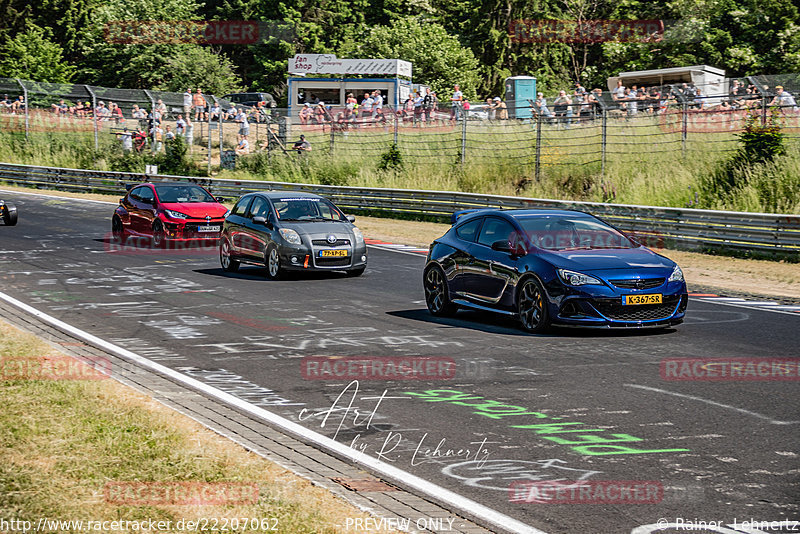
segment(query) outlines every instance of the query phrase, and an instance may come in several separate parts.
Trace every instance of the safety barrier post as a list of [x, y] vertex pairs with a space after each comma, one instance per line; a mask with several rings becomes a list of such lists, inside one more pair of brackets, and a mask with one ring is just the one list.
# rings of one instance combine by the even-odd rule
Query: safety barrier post
[[466, 144], [467, 128], [467, 123], [466, 112], [462, 110], [461, 112], [462, 124], [461, 149], [460, 158], [460, 162], [463, 167], [465, 160]]
[[684, 102], [682, 105], [682, 131], [681, 138], [682, 156], [684, 160], [686, 157], [686, 144], [688, 133], [688, 103]]
[[601, 176], [604, 177], [605, 175], [606, 158], [607, 142], [607, 111], [605, 108], [602, 110], [601, 143]]
[[540, 172], [541, 150], [541, 142], [542, 120], [542, 113], [537, 113], [536, 143], [535, 152], [535, 179], [537, 182], [540, 181]]
[[84, 85], [85, 88], [90, 95], [92, 99], [92, 109], [90, 115], [92, 119], [94, 128], [94, 140], [95, 150], [99, 150], [98, 135], [98, 119], [96, 115], [97, 104], [96, 97], [94, 92], [89, 85]]
[[27, 89], [20, 79], [15, 79], [18, 84], [22, 89], [23, 93], [24, 104], [25, 118], [25, 133], [26, 141], [30, 140], [29, 139], [29, 117], [28, 94]]

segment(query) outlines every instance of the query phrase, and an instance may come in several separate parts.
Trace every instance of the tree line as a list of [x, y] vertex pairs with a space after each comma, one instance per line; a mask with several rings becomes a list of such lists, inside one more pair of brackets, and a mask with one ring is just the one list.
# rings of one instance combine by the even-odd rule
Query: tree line
[[[260, 0], [43, 0], [34, 4], [21, 0], [0, 0], [0, 76], [58, 83], [68, 82], [125, 88], [146, 88], [182, 92], [190, 87], [217, 94], [247, 90], [269, 92], [285, 104], [287, 60], [297, 53], [335, 53], [338, 57], [401, 58], [413, 63], [415, 81], [445, 92], [458, 82], [468, 99], [502, 95], [504, 78], [513, 75], [534, 75], [545, 92], [553, 93], [579, 82], [588, 88], [605, 86], [605, 79], [619, 72], [702, 64], [725, 69], [730, 76], [800, 72], [800, 19], [796, 2], [783, 0], [286, 0], [277, 3]], [[180, 21], [257, 20], [273, 30], [256, 44], [224, 44], [172, 43], [122, 44], [109, 41], [105, 28], [117, 21]], [[517, 21], [548, 21], [666, 20], [668, 30], [658, 39], [600, 40], [560, 39], [519, 39], [510, 30]]]

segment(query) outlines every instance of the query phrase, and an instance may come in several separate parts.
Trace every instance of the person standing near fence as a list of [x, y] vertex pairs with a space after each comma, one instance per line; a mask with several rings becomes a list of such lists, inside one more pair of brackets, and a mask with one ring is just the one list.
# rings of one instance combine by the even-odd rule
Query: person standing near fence
[[192, 103], [195, 109], [195, 121], [202, 120], [205, 114], [206, 110], [206, 101], [199, 87], [193, 97]]
[[249, 136], [249, 125], [248, 118], [243, 106], [239, 110], [234, 119], [235, 122], [239, 123], [239, 130], [238, 134], [241, 136]]
[[430, 122], [433, 110], [433, 96], [430, 89], [426, 87], [426, 93], [423, 98], [422, 105], [422, 110], [423, 114], [422, 119], [426, 122]]
[[159, 123], [154, 123], [154, 125], [150, 132], [153, 145], [153, 152], [156, 153], [161, 152], [162, 148], [163, 131]]
[[185, 130], [185, 137], [186, 141], [187, 149], [190, 153], [193, 151], [193, 134], [194, 126], [188, 114], [185, 120], [186, 125]]
[[176, 121], [176, 130], [175, 130], [177, 135], [185, 135], [186, 122], [185, 121], [182, 114], [179, 114]]
[[451, 98], [451, 120], [456, 121], [460, 119], [463, 99], [463, 94], [460, 88], [459, 84], [455, 84], [453, 94]]
[[360, 106], [359, 115], [363, 122], [367, 121], [372, 118], [372, 109], [374, 101], [368, 92], [365, 92], [364, 97], [361, 102]]
[[183, 95], [183, 114], [188, 117], [191, 112], [193, 98], [192, 97], [191, 89], [187, 89]]
[[500, 120], [505, 120], [509, 119], [508, 114], [507, 104], [499, 97], [494, 97], [494, 105], [496, 113], [496, 117]]

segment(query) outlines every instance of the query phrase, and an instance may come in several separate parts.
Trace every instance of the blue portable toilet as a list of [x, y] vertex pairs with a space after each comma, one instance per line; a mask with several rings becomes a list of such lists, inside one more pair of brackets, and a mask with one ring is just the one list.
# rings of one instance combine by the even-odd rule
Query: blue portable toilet
[[532, 117], [531, 102], [536, 99], [536, 78], [528, 76], [513, 76], [505, 79], [505, 99], [508, 110], [509, 118], [523, 119]]

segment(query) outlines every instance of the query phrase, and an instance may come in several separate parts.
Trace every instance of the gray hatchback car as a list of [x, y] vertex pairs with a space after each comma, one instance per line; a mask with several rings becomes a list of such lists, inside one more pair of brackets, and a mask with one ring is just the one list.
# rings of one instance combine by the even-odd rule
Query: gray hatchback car
[[221, 265], [225, 271], [235, 272], [242, 263], [265, 266], [269, 278], [278, 279], [288, 271], [320, 271], [341, 270], [352, 276], [360, 276], [367, 266], [367, 248], [361, 231], [352, 223], [356, 220], [353, 216], [347, 216], [332, 203], [323, 197], [309, 193], [287, 192], [259, 192], [245, 195], [239, 199], [224, 222], [219, 247]]

